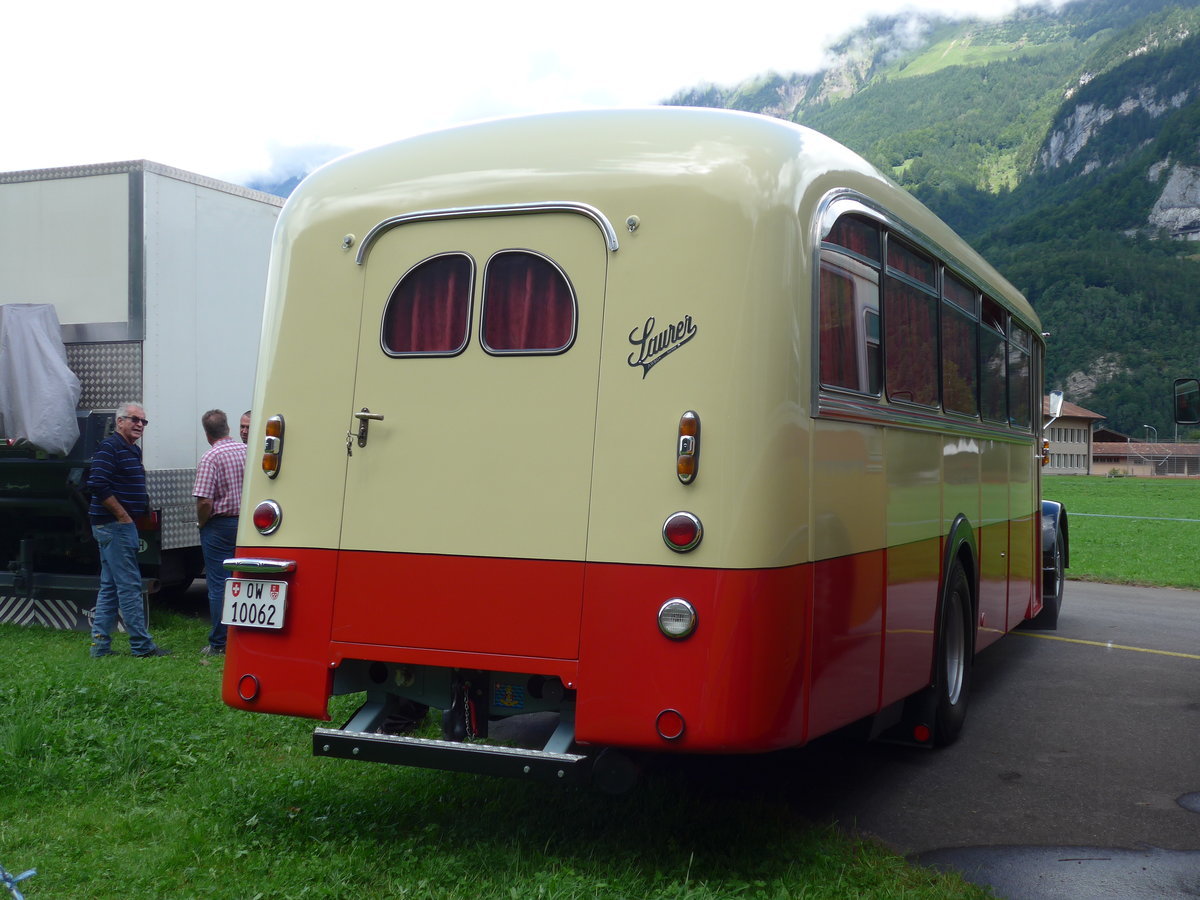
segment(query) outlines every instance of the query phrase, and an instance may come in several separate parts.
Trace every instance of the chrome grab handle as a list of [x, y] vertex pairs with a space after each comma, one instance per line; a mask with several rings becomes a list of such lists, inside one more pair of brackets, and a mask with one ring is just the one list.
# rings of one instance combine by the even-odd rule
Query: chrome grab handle
[[[384, 418], [383, 414], [371, 413], [368, 407], [363, 407], [360, 411], [353, 414], [359, 421], [359, 426], [357, 436], [357, 443], [360, 448], [364, 448], [367, 443], [369, 421], [382, 421]], [[350, 451], [349, 440], [347, 446], [348, 454]]]

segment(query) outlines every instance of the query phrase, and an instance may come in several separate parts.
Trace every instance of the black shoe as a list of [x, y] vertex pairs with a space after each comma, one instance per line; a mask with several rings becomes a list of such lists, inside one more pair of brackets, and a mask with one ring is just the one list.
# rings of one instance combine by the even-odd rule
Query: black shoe
[[172, 655], [170, 651], [157, 646], [155, 649], [146, 653], [137, 653], [133, 654], [136, 658], [159, 657]]
[[91, 658], [98, 658], [118, 655], [116, 652], [110, 649], [94, 649], [90, 651]]
[[199, 652], [203, 656], [222, 656], [226, 653], [224, 648], [218, 648], [211, 645], [207, 645]]

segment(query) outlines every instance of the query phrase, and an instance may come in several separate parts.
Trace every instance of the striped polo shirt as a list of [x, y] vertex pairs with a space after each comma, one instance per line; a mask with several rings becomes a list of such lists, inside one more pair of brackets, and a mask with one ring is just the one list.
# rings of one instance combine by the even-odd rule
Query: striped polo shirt
[[131, 444], [115, 432], [100, 442], [93, 457], [87, 484], [91, 497], [88, 513], [93, 524], [106, 524], [115, 521], [115, 517], [102, 505], [105, 499], [113, 495], [130, 516], [135, 518], [149, 512], [149, 501], [141, 448], [137, 443]]

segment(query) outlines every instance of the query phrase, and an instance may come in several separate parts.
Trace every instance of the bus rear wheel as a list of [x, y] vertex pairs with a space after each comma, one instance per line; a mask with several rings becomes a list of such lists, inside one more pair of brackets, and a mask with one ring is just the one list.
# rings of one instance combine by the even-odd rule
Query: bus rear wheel
[[1043, 605], [1040, 613], [1023, 624], [1033, 630], [1057, 630], [1057, 623], [1061, 609], [1065, 582], [1065, 563], [1066, 555], [1065, 542], [1061, 528], [1056, 529], [1052, 568], [1043, 571]]
[[933, 743], [937, 746], [945, 746], [957, 740], [965, 721], [970, 689], [973, 658], [973, 610], [969, 581], [961, 561], [956, 560], [949, 573], [941, 610], [937, 641], [936, 678], [930, 690], [934, 692], [935, 708]]

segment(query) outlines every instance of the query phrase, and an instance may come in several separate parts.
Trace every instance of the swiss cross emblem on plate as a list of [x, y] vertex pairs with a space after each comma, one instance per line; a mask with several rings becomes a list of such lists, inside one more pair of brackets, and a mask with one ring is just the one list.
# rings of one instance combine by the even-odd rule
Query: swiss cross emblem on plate
[[231, 586], [231, 592], [234, 597], [239, 597], [241, 590], [241, 582], [234, 581]]

